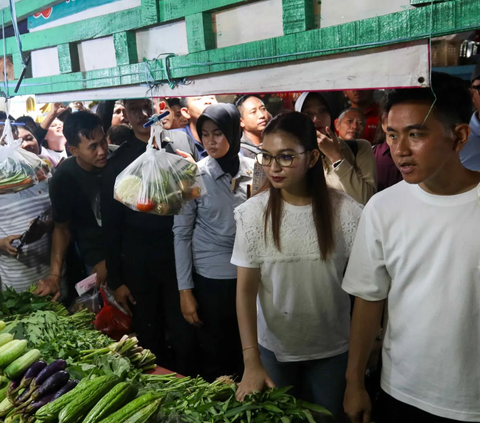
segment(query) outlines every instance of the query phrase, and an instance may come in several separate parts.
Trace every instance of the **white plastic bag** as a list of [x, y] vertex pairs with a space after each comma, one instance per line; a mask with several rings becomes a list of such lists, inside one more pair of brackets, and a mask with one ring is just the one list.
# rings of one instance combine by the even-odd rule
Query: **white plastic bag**
[[34, 154], [21, 148], [22, 139], [15, 140], [13, 134], [10, 120], [6, 119], [3, 133], [0, 139], [0, 194], [14, 193], [29, 188], [42, 180], [46, 179], [48, 172], [48, 167], [44, 161]]
[[152, 129], [152, 133], [145, 152], [133, 162], [121, 173], [117, 176], [114, 189], [114, 198], [133, 210], [145, 213], [150, 213], [158, 215], [178, 215], [186, 202], [198, 198], [206, 193], [205, 187], [199, 173], [197, 165], [175, 154], [167, 153], [164, 149], [158, 150], [154, 148], [154, 141], [161, 148], [161, 142], [160, 135], [163, 127], [155, 125]]

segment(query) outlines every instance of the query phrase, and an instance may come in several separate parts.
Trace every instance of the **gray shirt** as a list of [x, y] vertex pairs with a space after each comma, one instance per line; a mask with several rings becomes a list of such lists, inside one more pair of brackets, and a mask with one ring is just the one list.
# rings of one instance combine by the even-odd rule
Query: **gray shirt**
[[236, 232], [236, 223], [234, 217], [234, 209], [247, 200], [247, 186], [252, 184], [254, 161], [239, 154], [240, 162], [240, 168], [234, 179], [223, 171], [216, 160], [208, 157], [197, 163], [208, 193], [199, 199], [191, 201], [185, 206], [181, 215], [175, 216], [173, 228], [177, 277], [179, 290], [190, 289], [194, 288], [193, 271], [204, 277], [214, 279], [237, 279], [237, 268], [230, 263]]

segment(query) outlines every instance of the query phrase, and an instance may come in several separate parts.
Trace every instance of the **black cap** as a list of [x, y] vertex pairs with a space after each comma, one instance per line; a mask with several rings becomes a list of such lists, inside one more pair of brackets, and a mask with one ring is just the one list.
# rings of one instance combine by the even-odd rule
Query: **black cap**
[[472, 82], [477, 79], [480, 79], [480, 62], [478, 62], [472, 74], [471, 82]]

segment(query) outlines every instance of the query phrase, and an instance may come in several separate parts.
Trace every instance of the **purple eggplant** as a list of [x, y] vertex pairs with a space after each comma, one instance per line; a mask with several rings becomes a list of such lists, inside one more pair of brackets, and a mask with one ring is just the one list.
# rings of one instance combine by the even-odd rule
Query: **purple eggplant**
[[11, 397], [19, 391], [24, 388], [28, 388], [34, 378], [38, 376], [38, 375], [43, 369], [47, 367], [47, 363], [42, 361], [38, 361], [33, 364], [30, 367], [25, 373], [23, 377], [19, 383], [11, 383], [9, 387], [9, 398]]
[[32, 391], [28, 388], [26, 388], [13, 402], [15, 406], [19, 406], [25, 403], [29, 400], [32, 393]]
[[19, 387], [21, 382], [21, 378], [12, 380], [8, 388], [9, 391], [18, 390]]
[[8, 387], [6, 394], [10, 401], [12, 402], [15, 400], [15, 396], [16, 394], [21, 388], [20, 389], [21, 378], [17, 379], [15, 379], [11, 381]]
[[57, 372], [48, 378], [32, 395], [32, 399], [36, 400], [52, 393], [56, 392], [64, 386], [69, 381], [70, 375], [65, 371], [62, 370]]
[[54, 400], [58, 398], [75, 388], [79, 382], [79, 380], [70, 380], [59, 390], [58, 390], [54, 396]]
[[36, 412], [39, 409], [55, 399], [55, 395], [58, 393], [52, 393], [40, 398], [40, 399], [29, 404], [25, 411], [28, 414], [32, 414]]
[[65, 370], [67, 366], [67, 361], [63, 360], [60, 359], [53, 362], [42, 370], [35, 379], [35, 385], [38, 386], [42, 385], [48, 378], [59, 371]]

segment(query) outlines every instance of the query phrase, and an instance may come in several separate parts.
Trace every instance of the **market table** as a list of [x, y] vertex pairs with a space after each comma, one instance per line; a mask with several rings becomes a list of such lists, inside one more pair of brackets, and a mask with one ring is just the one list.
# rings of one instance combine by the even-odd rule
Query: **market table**
[[[174, 373], [176, 373], [172, 371], [159, 366], [157, 366], [157, 368], [149, 374], [162, 375], [168, 375]], [[179, 374], [176, 374], [176, 377], [179, 378], [184, 378], [184, 376]]]

